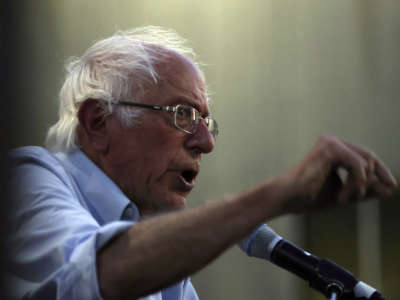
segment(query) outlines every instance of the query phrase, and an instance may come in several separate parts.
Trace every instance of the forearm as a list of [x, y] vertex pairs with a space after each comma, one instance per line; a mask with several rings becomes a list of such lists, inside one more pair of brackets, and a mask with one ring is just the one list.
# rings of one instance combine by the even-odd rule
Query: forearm
[[178, 281], [202, 268], [225, 250], [247, 235], [259, 224], [282, 213], [279, 203], [284, 195], [285, 190], [282, 178], [277, 178], [247, 192], [213, 203], [209, 203], [196, 208], [167, 214], [140, 222], [106, 246], [98, 255], [98, 264], [100, 288], [105, 298], [116, 299], [130, 297], [135, 298], [154, 292]]

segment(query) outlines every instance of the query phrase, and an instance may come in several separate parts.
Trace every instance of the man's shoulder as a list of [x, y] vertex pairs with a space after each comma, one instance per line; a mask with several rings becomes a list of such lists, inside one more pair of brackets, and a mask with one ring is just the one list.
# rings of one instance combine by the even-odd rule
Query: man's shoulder
[[23, 146], [25, 147], [21, 147], [10, 150], [8, 155], [11, 161], [16, 162], [18, 162], [31, 159], [42, 160], [56, 159], [55, 158], [47, 149], [39, 146]]
[[8, 154], [8, 166], [10, 170], [20, 170], [16, 172], [25, 172], [28, 170], [37, 169], [38, 166], [40, 170], [41, 169], [47, 169], [53, 173], [60, 174], [65, 174], [65, 170], [56, 156], [45, 148], [38, 146], [27, 146], [23, 147], [17, 148], [11, 150]]
[[[38, 195], [45, 193], [51, 193], [70, 196], [75, 190], [75, 186], [71, 175], [68, 169], [64, 166], [57, 153], [53, 153], [42, 147], [36, 146], [27, 146], [14, 149], [9, 152], [8, 167], [9, 180], [8, 187], [13, 194], [23, 198], [29, 196], [27, 199], [34, 204], [32, 200]], [[41, 200], [41, 197], [36, 198]]]

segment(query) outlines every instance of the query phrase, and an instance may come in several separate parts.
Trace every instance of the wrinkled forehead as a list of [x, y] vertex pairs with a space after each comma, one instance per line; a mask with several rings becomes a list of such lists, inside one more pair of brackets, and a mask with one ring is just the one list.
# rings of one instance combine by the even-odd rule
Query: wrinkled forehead
[[205, 80], [203, 73], [194, 62], [190, 59], [172, 50], [166, 50], [165, 56], [155, 66], [158, 74], [160, 75], [160, 84], [169, 84], [177, 88], [185, 90], [194, 93], [196, 98], [203, 98], [208, 102]]

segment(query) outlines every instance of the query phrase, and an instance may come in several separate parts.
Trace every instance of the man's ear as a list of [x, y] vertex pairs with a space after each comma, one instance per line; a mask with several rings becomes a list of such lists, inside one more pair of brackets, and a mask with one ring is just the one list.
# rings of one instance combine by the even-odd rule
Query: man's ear
[[80, 105], [78, 113], [79, 125], [80, 142], [82, 146], [88, 146], [96, 152], [107, 152], [109, 144], [109, 136], [107, 131], [106, 120], [105, 112], [104, 107], [100, 101], [102, 100], [92, 99], [87, 99]]

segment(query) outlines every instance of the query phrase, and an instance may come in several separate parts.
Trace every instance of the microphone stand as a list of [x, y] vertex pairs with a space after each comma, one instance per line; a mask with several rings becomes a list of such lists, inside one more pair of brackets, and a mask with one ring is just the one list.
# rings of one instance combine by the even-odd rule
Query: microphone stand
[[277, 265], [297, 275], [308, 282], [310, 287], [324, 294], [328, 299], [341, 300], [385, 300], [379, 292], [375, 291], [371, 297], [366, 298], [365, 293], [358, 293], [355, 288], [359, 285], [360, 281], [354, 277], [351, 273], [330, 260], [325, 258], [321, 259], [297, 247], [286, 241], [282, 240], [277, 243], [271, 255], [271, 261]]
[[371, 297], [367, 298], [364, 296], [360, 296], [355, 293], [355, 287], [359, 282], [351, 273], [336, 264], [328, 259], [320, 259], [317, 268], [317, 276], [314, 280], [309, 282], [311, 287], [319, 291], [325, 295], [328, 299], [333, 300], [386, 300], [378, 291], [375, 291]]

